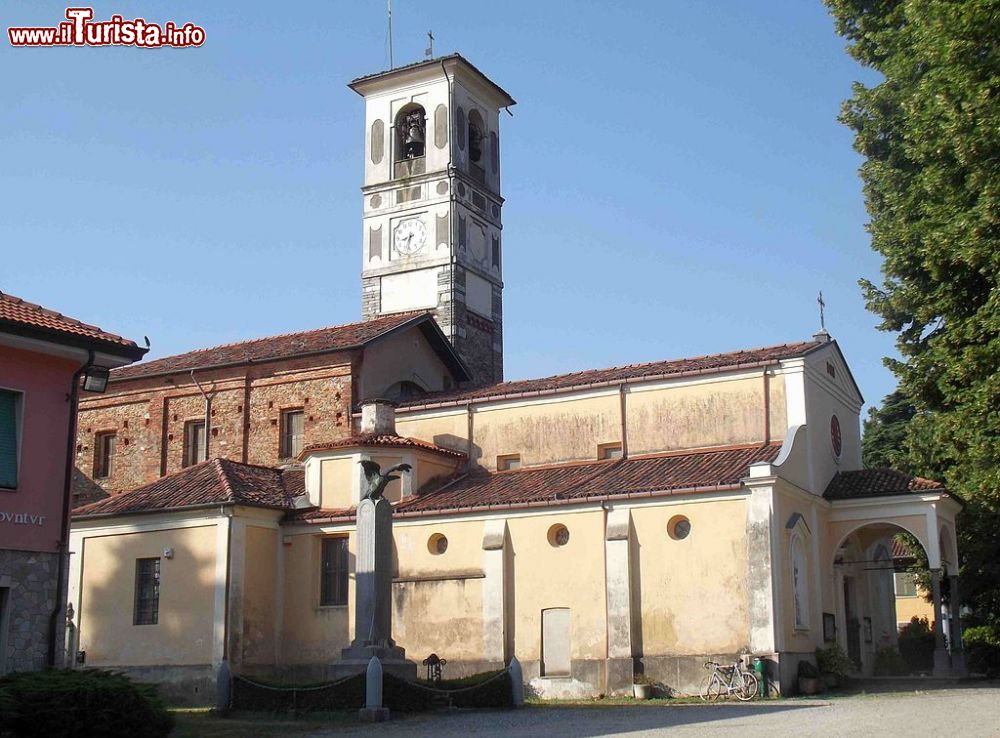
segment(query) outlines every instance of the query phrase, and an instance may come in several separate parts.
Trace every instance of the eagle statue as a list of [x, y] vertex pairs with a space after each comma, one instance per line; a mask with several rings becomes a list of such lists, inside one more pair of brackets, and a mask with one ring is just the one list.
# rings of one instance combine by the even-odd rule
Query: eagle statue
[[386, 486], [391, 482], [401, 478], [393, 472], [411, 472], [411, 465], [404, 463], [399, 464], [388, 469], [386, 473], [382, 475], [380, 465], [376, 462], [369, 460], [364, 460], [359, 462], [363, 469], [367, 485], [367, 491], [363, 494], [362, 499], [370, 499], [375, 502], [382, 497]]

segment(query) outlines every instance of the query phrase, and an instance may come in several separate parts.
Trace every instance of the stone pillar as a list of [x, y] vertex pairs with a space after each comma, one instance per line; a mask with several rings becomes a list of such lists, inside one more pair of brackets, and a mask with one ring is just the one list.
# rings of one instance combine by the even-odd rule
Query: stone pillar
[[484, 575], [482, 602], [483, 659], [498, 666], [506, 664], [507, 620], [506, 605], [505, 546], [507, 527], [506, 520], [489, 520], [484, 524], [483, 551], [482, 559]]
[[968, 674], [964, 651], [961, 622], [961, 604], [958, 575], [949, 575], [950, 591], [950, 607], [951, 617], [950, 622], [951, 658], [952, 675], [965, 678]]
[[632, 620], [631, 611], [630, 562], [630, 511], [626, 507], [608, 511], [606, 521], [606, 540], [605, 544], [607, 613], [607, 679], [606, 692], [610, 695], [631, 695], [633, 682]]
[[345, 658], [364, 658], [368, 660], [373, 656], [402, 658], [402, 649], [397, 649], [391, 637], [392, 603], [392, 514], [391, 503], [383, 497], [375, 501], [364, 499], [357, 508], [355, 619], [355, 634], [351, 646], [343, 652]]
[[937, 677], [949, 676], [951, 672], [949, 656], [944, 643], [944, 627], [942, 610], [940, 580], [940, 569], [930, 569], [935, 623], [934, 628], [935, 642], [933, 675]]

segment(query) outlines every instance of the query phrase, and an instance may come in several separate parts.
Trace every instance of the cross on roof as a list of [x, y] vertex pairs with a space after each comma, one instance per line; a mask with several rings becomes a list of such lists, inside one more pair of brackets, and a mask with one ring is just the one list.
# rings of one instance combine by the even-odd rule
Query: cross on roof
[[819, 306], [820, 314], [821, 329], [825, 330], [825, 314], [824, 310], [826, 304], [823, 298], [822, 291], [820, 291], [817, 300]]

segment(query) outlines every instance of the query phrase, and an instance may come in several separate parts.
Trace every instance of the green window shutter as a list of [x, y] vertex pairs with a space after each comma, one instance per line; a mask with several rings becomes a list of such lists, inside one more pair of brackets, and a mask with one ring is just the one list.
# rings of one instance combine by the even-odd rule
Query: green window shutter
[[19, 396], [16, 392], [0, 391], [0, 487], [13, 488], [17, 486], [17, 407]]

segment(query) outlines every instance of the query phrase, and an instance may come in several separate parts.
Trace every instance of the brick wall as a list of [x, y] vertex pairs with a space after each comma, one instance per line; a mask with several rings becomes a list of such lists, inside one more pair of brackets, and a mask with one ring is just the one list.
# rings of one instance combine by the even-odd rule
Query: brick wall
[[[352, 398], [352, 373], [356, 358], [352, 351], [321, 356], [284, 360], [195, 373], [200, 383], [212, 400], [209, 458], [220, 457], [248, 463], [274, 466], [280, 462], [281, 411], [288, 409], [304, 410], [304, 445], [333, 440], [350, 434]], [[183, 468], [185, 426], [191, 421], [204, 420], [205, 400], [187, 373], [167, 376], [140, 378], [110, 383], [106, 394], [82, 397], [78, 419], [77, 470], [74, 479], [75, 505], [131, 489]], [[95, 478], [97, 458], [96, 434], [112, 431], [118, 435], [112, 475], [106, 479]]]

